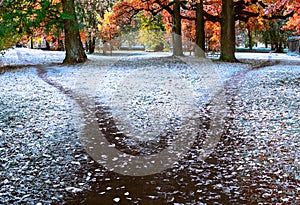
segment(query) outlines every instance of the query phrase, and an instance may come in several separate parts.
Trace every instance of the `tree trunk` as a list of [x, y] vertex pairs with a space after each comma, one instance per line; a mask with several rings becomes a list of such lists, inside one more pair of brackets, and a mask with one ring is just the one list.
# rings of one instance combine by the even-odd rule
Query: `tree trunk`
[[196, 14], [196, 35], [195, 44], [196, 42], [195, 51], [195, 56], [198, 57], [205, 57], [205, 34], [204, 25], [204, 21], [203, 14], [204, 16], [203, 7], [203, 0], [200, 0], [200, 2], [196, 4], [196, 9], [197, 7]]
[[33, 41], [33, 36], [31, 36], [30, 47], [32, 50], [34, 48]]
[[88, 41], [87, 40], [85, 43], [85, 49], [88, 53], [89, 45]]
[[248, 29], [248, 43], [249, 49], [251, 52], [253, 48], [252, 43], [252, 35], [251, 30], [248, 26], [247, 31]]
[[46, 46], [45, 50], [50, 50], [50, 46], [49, 42], [45, 39], [45, 42]]
[[64, 13], [66, 17], [64, 18], [65, 40], [66, 56], [63, 62], [64, 63], [72, 64], [85, 62], [87, 59], [87, 57], [84, 51], [84, 49], [80, 38], [79, 29], [78, 23], [76, 18], [74, 0], [62, 0], [63, 10]]
[[269, 38], [269, 31], [264, 31], [263, 34], [263, 41], [265, 45], [265, 48], [268, 48]]
[[182, 42], [181, 29], [181, 24], [180, 7], [180, 0], [175, 0], [174, 8], [173, 13], [174, 11], [173, 20], [173, 33], [174, 31], [173, 38], [173, 55], [176, 56], [183, 56]]
[[233, 0], [222, 0], [222, 14], [221, 35], [221, 53], [220, 60], [225, 61], [232, 62], [236, 62], [237, 60], [235, 57], [235, 24], [234, 15]]
[[88, 46], [89, 52], [90, 54], [94, 53], [95, 49], [95, 44], [96, 38], [94, 37], [90, 37], [89, 42], [89, 48]]

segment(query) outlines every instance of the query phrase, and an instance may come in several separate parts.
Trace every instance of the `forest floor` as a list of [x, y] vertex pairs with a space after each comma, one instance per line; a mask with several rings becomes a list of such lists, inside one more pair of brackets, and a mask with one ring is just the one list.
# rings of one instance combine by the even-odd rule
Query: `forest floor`
[[[114, 56], [88, 55], [89, 61], [83, 64], [73, 65], [61, 65], [65, 53], [17, 48], [8, 51], [0, 60], [0, 204], [148, 204], [300, 204], [300, 58], [279, 54], [236, 53], [239, 63], [226, 63], [213, 60], [197, 60], [192, 57], [175, 58], [168, 53], [120, 52]], [[122, 153], [133, 161], [138, 158], [145, 166], [139, 167], [129, 160], [121, 159], [123, 154], [107, 153], [102, 148], [107, 145]], [[176, 149], [160, 156], [169, 147]], [[158, 155], [154, 160], [142, 161]], [[178, 154], [182, 148], [183, 153]]]

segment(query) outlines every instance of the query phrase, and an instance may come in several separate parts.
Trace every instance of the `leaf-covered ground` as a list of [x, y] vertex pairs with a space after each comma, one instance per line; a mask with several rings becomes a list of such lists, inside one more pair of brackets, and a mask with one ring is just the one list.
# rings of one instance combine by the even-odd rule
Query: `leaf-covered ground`
[[300, 141], [300, 73], [299, 66], [282, 64], [282, 65], [267, 67], [249, 72], [240, 83], [238, 95], [234, 98], [234, 130], [241, 140], [234, 153], [238, 161], [240, 173], [240, 182], [246, 198], [252, 201], [261, 202], [276, 203], [274, 202], [297, 204], [300, 200], [299, 196], [300, 192], [300, 157], [299, 153]]
[[[269, 62], [248, 60], [243, 63], [226, 63], [214, 62], [214, 67], [219, 76], [219, 83], [226, 88], [227, 112], [223, 136], [215, 150], [205, 161], [199, 160], [197, 155], [201, 145], [201, 137], [197, 138], [186, 157], [178, 162], [171, 168], [153, 175], [140, 177], [124, 176], [107, 170], [92, 159], [85, 151], [79, 138], [81, 118], [73, 111], [78, 108], [76, 101], [67, 91], [82, 88], [78, 83], [85, 83], [84, 74], [96, 73], [100, 83], [96, 91], [97, 95], [96, 101], [108, 104], [120, 81], [125, 76], [144, 67], [155, 66], [167, 67], [189, 81], [196, 92], [195, 101], [209, 120], [210, 115], [209, 111], [210, 91], [205, 85], [205, 78], [195, 74], [192, 69], [184, 69], [188, 64], [176, 61], [170, 62], [170, 58], [163, 54], [156, 58], [151, 54], [135, 55], [121, 60], [117, 58], [101, 56], [89, 56], [90, 62], [76, 66], [49, 65], [49, 63], [60, 63], [63, 58], [63, 52], [51, 52], [23, 49], [10, 50], [1, 61], [6, 67], [0, 68], [0, 147], [0, 203], [7, 204], [79, 204], [247, 204], [267, 203], [300, 204], [299, 194], [300, 190], [300, 156], [299, 152], [300, 140], [299, 110], [300, 106], [300, 65], [296, 62], [290, 63], [281, 59]], [[147, 92], [147, 100], [138, 95], [135, 100], [135, 104], [152, 101], [157, 96], [165, 100], [163, 92]], [[133, 114], [130, 119], [135, 122], [140, 122], [135, 126], [142, 126], [144, 121], [138, 121], [139, 116]], [[204, 126], [202, 132], [203, 137], [206, 131]], [[42, 74], [41, 69], [47, 72]], [[30, 64], [41, 64], [36, 66]]]

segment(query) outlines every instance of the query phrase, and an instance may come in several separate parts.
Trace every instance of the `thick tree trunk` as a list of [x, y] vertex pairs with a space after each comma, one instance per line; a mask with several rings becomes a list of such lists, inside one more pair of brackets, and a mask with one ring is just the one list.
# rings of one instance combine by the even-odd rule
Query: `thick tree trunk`
[[68, 63], [72, 64], [85, 62], [87, 59], [87, 57], [84, 51], [84, 49], [80, 38], [79, 29], [78, 23], [76, 18], [74, 0], [62, 0], [63, 7], [63, 11], [67, 17], [64, 19], [65, 39], [66, 56], [63, 62], [64, 63]]
[[182, 42], [181, 29], [181, 24], [180, 7], [180, 0], [175, 0], [174, 8], [173, 13], [174, 11], [173, 20], [173, 33], [174, 31], [173, 38], [173, 55], [176, 56], [183, 56]]
[[233, 0], [222, 0], [222, 15], [221, 36], [221, 53], [220, 60], [231, 62], [236, 62], [237, 60], [235, 57], [235, 24], [234, 15]]
[[203, 6], [203, 0], [200, 0], [200, 2], [196, 4], [196, 9], [197, 7], [196, 14], [196, 37], [195, 56], [200, 57], [205, 57], [205, 35], [204, 24], [204, 20], [203, 15], [204, 17]]

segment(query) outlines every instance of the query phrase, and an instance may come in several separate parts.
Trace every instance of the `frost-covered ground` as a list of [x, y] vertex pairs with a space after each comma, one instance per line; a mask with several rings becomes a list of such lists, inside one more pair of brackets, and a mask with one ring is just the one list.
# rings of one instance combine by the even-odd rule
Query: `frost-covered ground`
[[[188, 57], [180, 59], [169, 57], [168, 53], [145, 53], [137, 52], [130, 56], [110, 56], [90, 55], [87, 63], [74, 66], [58, 65], [64, 59], [64, 52], [51, 52], [21, 48], [8, 51], [0, 61], [0, 82], [0, 203], [9, 204], [29, 203], [27, 204], [74, 203], [95, 204], [96, 202], [104, 204], [214, 204], [238, 204], [271, 203], [296, 204], [300, 203], [299, 166], [300, 127], [299, 123], [300, 93], [300, 59], [282, 54], [278, 55], [237, 53], [239, 59], [254, 59], [258, 60], [277, 59], [275, 65], [252, 70], [250, 64], [210, 62], [200, 66]], [[201, 139], [196, 139], [187, 156], [163, 172], [148, 176], [138, 177], [125, 176], [111, 172], [95, 162], [85, 151], [79, 139], [81, 128], [78, 124], [84, 124], [84, 118], [73, 111], [78, 109], [76, 98], [68, 91], [96, 96], [96, 103], [108, 106], [114, 117], [127, 115], [131, 130], [146, 131], [156, 134], [164, 128], [156, 122], [161, 120], [160, 114], [167, 113], [170, 117], [179, 116], [185, 113], [169, 91], [165, 93], [167, 85], [176, 86], [173, 92], [180, 91], [179, 99], [191, 93], [194, 104], [209, 118], [209, 109], [207, 105], [220, 88], [225, 87], [227, 91], [226, 104], [227, 112], [224, 134], [214, 152], [203, 162], [196, 157], [201, 146]], [[133, 151], [143, 153], [143, 145], [138, 150], [136, 141], [144, 141], [148, 139], [135, 139], [121, 143], [135, 143]], [[121, 112], [119, 99], [126, 100], [130, 96], [131, 103]], [[207, 129], [204, 122], [202, 135], [205, 135]], [[247, 61], [257, 66], [262, 62]], [[153, 106], [160, 103], [164, 106]]]
[[60, 63], [63, 61], [65, 52], [61, 51], [44, 51], [36, 49], [18, 48], [12, 48], [4, 52], [6, 53], [3, 55], [5, 56], [0, 56], [0, 67], [5, 66], [27, 65], [32, 64], [36, 64], [55, 63]]
[[277, 60], [287, 61], [292, 62], [290, 61], [299, 62], [299, 60], [300, 56], [291, 56], [284, 53], [259, 53], [237, 52], [236, 54], [236, 58], [241, 59], [248, 59], [250, 58], [254, 60], [260, 60], [264, 59]]
[[300, 140], [300, 70], [299, 65], [283, 65], [267, 67], [257, 70], [248, 73], [240, 83], [239, 92], [234, 101], [234, 128], [242, 142], [238, 144], [235, 154], [238, 160], [242, 187], [243, 191], [249, 199], [259, 202], [261, 201], [271, 203], [280, 202], [286, 204], [298, 204], [300, 201]]
[[66, 188], [70, 187], [76, 183], [82, 183], [82, 187], [86, 186], [84, 179], [78, 179], [75, 174], [78, 171], [80, 155], [76, 155], [76, 150], [80, 148], [80, 143], [76, 134], [77, 131], [70, 114], [74, 103], [56, 89], [42, 81], [38, 78], [34, 69], [29, 68], [5, 73], [0, 76], [0, 105], [1, 109], [0, 116], [0, 158], [1, 162], [0, 175], [0, 202], [5, 204], [20, 203], [50, 203], [58, 200], [63, 197]]

